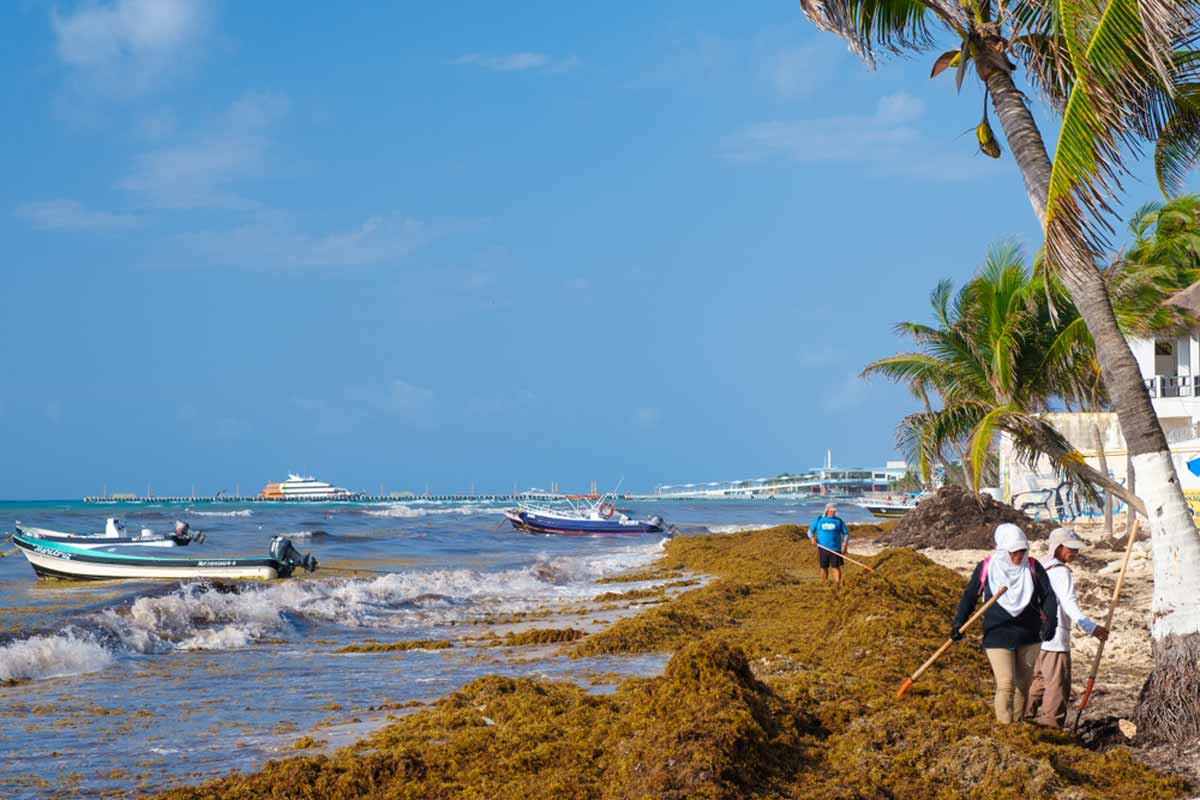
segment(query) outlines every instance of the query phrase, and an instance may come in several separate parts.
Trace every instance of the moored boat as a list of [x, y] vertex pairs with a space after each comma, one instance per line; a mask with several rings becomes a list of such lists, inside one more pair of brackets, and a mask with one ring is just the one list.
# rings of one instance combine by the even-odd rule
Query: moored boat
[[168, 547], [185, 546], [192, 542], [201, 543], [206, 537], [201, 531], [192, 531], [187, 522], [177, 521], [173, 532], [169, 534], [157, 534], [144, 528], [138, 536], [128, 535], [126, 528], [118, 518], [109, 518], [106, 522], [105, 532], [101, 534], [81, 534], [57, 531], [29, 526], [23, 526], [18, 522], [13, 526], [16, 532], [39, 540], [71, 545], [86, 549], [135, 546], [140, 547]]
[[289, 577], [298, 566], [310, 572], [317, 568], [319, 562], [310, 554], [300, 554], [287, 537], [277, 536], [272, 539], [268, 558], [182, 558], [138, 555], [85, 548], [70, 544], [40, 539], [24, 534], [14, 534], [11, 542], [25, 555], [38, 577], [71, 580], [229, 578], [275, 579]]
[[881, 498], [863, 498], [853, 502], [879, 519], [898, 519], [918, 505], [924, 494], [913, 494], [899, 498], [888, 496]]
[[668, 528], [661, 517], [653, 516], [644, 520], [633, 519], [615, 507], [612, 501], [616, 496], [609, 494], [598, 498], [593, 502], [576, 503], [572, 498], [564, 498], [567, 506], [555, 507], [522, 502], [515, 508], [502, 511], [515, 529], [533, 533], [579, 535], [636, 534], [659, 534], [667, 532]]

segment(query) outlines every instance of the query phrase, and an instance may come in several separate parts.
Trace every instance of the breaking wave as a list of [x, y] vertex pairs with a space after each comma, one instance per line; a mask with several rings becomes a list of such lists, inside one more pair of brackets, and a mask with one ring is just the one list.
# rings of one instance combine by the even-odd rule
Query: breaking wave
[[393, 572], [368, 579], [294, 580], [269, 585], [190, 581], [171, 590], [87, 614], [58, 634], [32, 636], [0, 647], [0, 680], [29, 680], [99, 670], [121, 655], [165, 653], [174, 650], [218, 650], [242, 648], [257, 641], [323, 625], [375, 629], [425, 628], [477, 620], [489, 615], [556, 608], [589, 599], [611, 588], [594, 583], [599, 577], [645, 566], [662, 552], [666, 539], [593, 556], [541, 557], [522, 567], [493, 572], [464, 569]]
[[250, 517], [253, 513], [253, 509], [245, 509], [233, 511], [206, 511], [186, 509], [187, 514], [193, 516], [222, 517]]
[[37, 680], [94, 672], [105, 668], [114, 661], [114, 655], [91, 636], [86, 634], [78, 637], [73, 630], [53, 635], [39, 635], [12, 641], [0, 647], [0, 683], [16, 681]]
[[773, 523], [751, 523], [747, 524], [712, 525], [705, 527], [710, 533], [719, 534], [725, 534], [736, 533], [746, 531], [760, 530], [773, 527]]
[[369, 516], [389, 518], [417, 518], [432, 515], [448, 515], [452, 514], [465, 515], [493, 514], [497, 512], [496, 508], [470, 505], [447, 507], [412, 507], [401, 503], [380, 508], [370, 509], [362, 512]]

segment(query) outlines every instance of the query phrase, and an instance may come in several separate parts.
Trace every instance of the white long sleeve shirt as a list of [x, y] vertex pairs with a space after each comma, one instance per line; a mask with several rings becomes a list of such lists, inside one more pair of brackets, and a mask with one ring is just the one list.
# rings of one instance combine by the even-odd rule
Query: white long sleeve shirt
[[1051, 557], [1042, 561], [1058, 601], [1058, 623], [1054, 639], [1042, 643], [1042, 650], [1057, 652], [1070, 652], [1070, 626], [1072, 621], [1090, 636], [1098, 625], [1084, 614], [1078, 605], [1074, 590], [1073, 577], [1070, 567], [1058, 559]]

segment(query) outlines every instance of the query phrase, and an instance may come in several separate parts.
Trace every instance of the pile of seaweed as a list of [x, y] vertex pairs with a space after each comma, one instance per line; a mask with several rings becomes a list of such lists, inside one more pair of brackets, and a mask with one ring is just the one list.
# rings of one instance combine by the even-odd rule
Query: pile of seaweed
[[662, 568], [708, 573], [714, 580], [565, 647], [574, 656], [675, 650], [662, 676], [627, 680], [613, 695], [592, 695], [573, 684], [496, 676], [481, 677], [429, 708], [389, 724], [366, 740], [328, 755], [299, 755], [271, 762], [256, 775], [234, 774], [194, 788], [170, 789], [163, 798], [415, 798], [438, 797], [516, 798], [809, 798], [819, 800], [862, 798], [1125, 798], [1143, 800], [1184, 797], [1189, 787], [1138, 764], [1124, 747], [1093, 753], [1062, 733], [1027, 725], [997, 726], [991, 716], [987, 661], [970, 638], [952, 650], [900, 701], [894, 697], [897, 686], [944, 638], [963, 580], [911, 550], [891, 550], [874, 558], [874, 575], [849, 566], [841, 589], [816, 581], [816, 554], [800, 528], [787, 526], [731, 536], [676, 537], [668, 546]]
[[1030, 540], [1047, 538], [1057, 525], [1049, 522], [1035, 520], [1022, 512], [985, 494], [976, 495], [961, 486], [951, 485], [940, 488], [932, 497], [925, 498], [913, 509], [907, 512], [890, 531], [877, 540], [892, 546], [920, 548], [929, 547], [955, 549], [990, 549], [994, 547], [994, 531], [1000, 523], [1012, 523], [1020, 526]]

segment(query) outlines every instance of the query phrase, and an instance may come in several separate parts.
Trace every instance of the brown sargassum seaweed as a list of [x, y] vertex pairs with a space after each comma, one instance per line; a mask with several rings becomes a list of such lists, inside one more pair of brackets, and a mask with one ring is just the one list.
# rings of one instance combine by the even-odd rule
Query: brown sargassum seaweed
[[1141, 766], [1124, 747], [1099, 754], [1075, 745], [1068, 735], [1028, 725], [997, 726], [990, 712], [991, 676], [976, 639], [959, 644], [900, 701], [893, 697], [899, 682], [944, 640], [963, 580], [911, 550], [890, 550], [874, 558], [874, 576], [851, 566], [841, 590], [814, 581], [816, 554], [799, 528], [787, 526], [729, 536], [676, 537], [667, 548], [663, 568], [708, 573], [715, 580], [571, 645], [573, 655], [675, 651], [662, 676], [628, 680], [612, 695], [595, 696], [570, 683], [488, 676], [332, 755], [297, 756], [269, 762], [260, 772], [167, 791], [163, 798], [521, 798], [808, 798], [824, 800], [875, 798], [1024, 800], [1034, 798], [1153, 800], [1186, 796], [1186, 784]]

